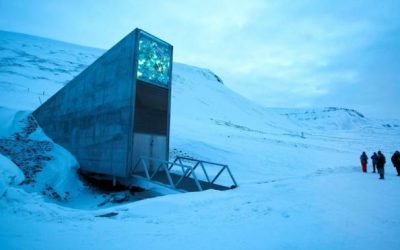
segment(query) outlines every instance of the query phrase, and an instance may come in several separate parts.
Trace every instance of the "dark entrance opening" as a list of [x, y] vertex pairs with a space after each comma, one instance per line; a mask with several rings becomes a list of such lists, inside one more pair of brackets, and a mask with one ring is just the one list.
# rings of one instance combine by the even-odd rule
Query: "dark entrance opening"
[[151, 84], [146, 83], [142, 81], [137, 81], [136, 90], [135, 112], [134, 127], [134, 132], [139, 133], [149, 134], [166, 135], [168, 134], [168, 118], [169, 96], [168, 89], [164, 88]]

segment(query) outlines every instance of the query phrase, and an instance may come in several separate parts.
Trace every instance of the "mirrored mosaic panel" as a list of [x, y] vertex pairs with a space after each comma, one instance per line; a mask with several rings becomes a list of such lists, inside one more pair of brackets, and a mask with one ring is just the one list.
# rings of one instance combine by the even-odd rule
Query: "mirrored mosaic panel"
[[170, 80], [170, 74], [172, 51], [172, 47], [169, 45], [161, 41], [151, 37], [141, 32], [139, 38], [138, 45], [137, 78], [140, 80], [162, 86], [167, 87]]

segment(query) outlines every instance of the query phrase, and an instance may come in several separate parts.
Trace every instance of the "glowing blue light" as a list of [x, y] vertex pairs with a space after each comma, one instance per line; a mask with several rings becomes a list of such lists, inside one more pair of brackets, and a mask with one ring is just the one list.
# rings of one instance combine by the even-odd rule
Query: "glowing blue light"
[[172, 53], [172, 47], [164, 42], [155, 40], [143, 33], [141, 33], [139, 37], [137, 69], [137, 78], [143, 81], [148, 82], [167, 87], [170, 80], [171, 59]]

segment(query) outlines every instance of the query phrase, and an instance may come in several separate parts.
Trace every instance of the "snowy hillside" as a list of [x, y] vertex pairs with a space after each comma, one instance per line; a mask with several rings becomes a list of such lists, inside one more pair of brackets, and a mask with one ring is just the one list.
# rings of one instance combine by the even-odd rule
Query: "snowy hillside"
[[0, 98], [2, 101], [1, 106], [10, 107], [15, 109], [30, 110], [34, 109], [67, 83], [70, 80], [103, 53], [101, 50], [79, 46], [47, 39], [7, 32], [0, 31]]
[[[356, 111], [344, 108], [286, 109], [262, 107], [230, 90], [217, 74], [205, 69], [174, 62], [172, 90], [171, 137], [171, 158], [177, 155], [186, 155], [228, 164], [239, 184], [239, 189], [224, 192], [214, 191], [163, 196], [117, 206], [96, 207], [85, 203], [92, 193], [82, 185], [76, 174], [76, 162], [70, 154], [54, 143], [38, 128], [29, 131], [30, 113], [105, 51], [31, 36], [0, 31], [0, 174], [0, 249], [128, 249], [136, 246], [140, 249], [169, 249], [179, 247], [203, 249], [372, 249], [379, 246], [385, 249], [395, 249], [400, 243], [397, 236], [400, 231], [400, 180], [390, 162], [391, 154], [400, 147], [400, 122], [384, 122], [372, 120]], [[379, 182], [375, 174], [360, 174], [359, 159], [360, 152], [365, 151], [369, 154], [381, 149], [387, 157], [386, 180]], [[41, 144], [50, 145], [48, 150], [31, 153], [29, 145]], [[72, 196], [61, 202], [45, 193], [50, 185], [52, 194]], [[38, 184], [26, 183], [34, 166], [38, 166], [33, 179]], [[118, 214], [111, 219], [95, 217], [110, 212]], [[377, 240], [376, 235], [385, 231], [385, 242]]]
[[391, 152], [396, 146], [400, 137], [400, 129], [396, 124], [389, 128], [377, 121], [371, 120], [356, 111], [340, 108], [308, 109], [277, 109], [261, 107], [231, 91], [225, 86], [216, 81], [206, 70], [175, 63], [173, 79], [172, 124], [172, 146], [198, 158], [205, 158], [225, 162], [231, 166], [242, 183], [258, 181], [300, 175], [318, 170], [322, 168], [345, 167], [353, 165], [360, 152], [364, 150], [370, 151], [380, 149], [386, 152]]

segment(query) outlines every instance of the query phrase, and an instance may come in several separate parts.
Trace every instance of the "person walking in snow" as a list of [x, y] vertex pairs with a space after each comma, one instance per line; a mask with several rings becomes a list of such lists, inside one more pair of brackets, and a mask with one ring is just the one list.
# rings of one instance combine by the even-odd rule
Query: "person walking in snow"
[[368, 157], [365, 152], [363, 152], [360, 157], [361, 164], [362, 166], [362, 170], [364, 173], [367, 172], [367, 167]]
[[386, 162], [385, 156], [383, 155], [381, 151], [378, 151], [377, 158], [377, 168], [379, 175], [380, 173], [380, 178], [378, 179], [384, 179], [384, 166]]
[[373, 168], [373, 173], [376, 173], [377, 157], [377, 153], [375, 151], [371, 157]]
[[391, 160], [392, 162], [394, 167], [396, 168], [398, 174], [396, 175], [399, 176], [400, 176], [400, 152], [398, 151], [397, 151], [392, 155]]

